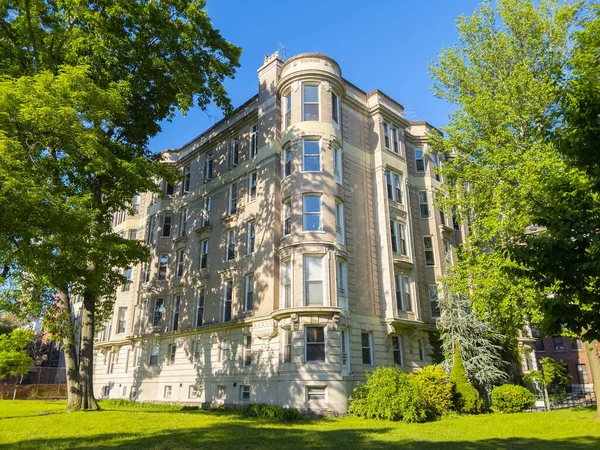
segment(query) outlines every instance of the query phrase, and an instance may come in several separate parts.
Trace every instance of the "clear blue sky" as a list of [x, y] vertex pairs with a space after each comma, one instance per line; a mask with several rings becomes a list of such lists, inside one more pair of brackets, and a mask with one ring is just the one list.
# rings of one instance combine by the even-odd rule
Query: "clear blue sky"
[[[264, 54], [274, 53], [280, 41], [285, 46], [288, 58], [298, 53], [319, 52], [329, 55], [339, 63], [344, 77], [367, 92], [376, 87], [404, 105], [406, 117], [410, 120], [425, 120], [438, 127], [445, 123], [453, 107], [433, 97], [430, 91], [431, 82], [427, 72], [427, 65], [442, 47], [452, 45], [457, 39], [455, 20], [461, 14], [470, 15], [477, 7], [481, 0], [431, 0], [424, 2], [401, 0], [296, 0], [207, 0], [207, 11], [213, 23], [226, 39], [242, 48], [241, 66], [235, 78], [225, 83], [234, 106], [239, 106], [258, 91], [257, 69], [262, 63]], [[150, 141], [151, 151], [160, 151], [166, 148], [178, 148], [199, 134], [223, 116], [217, 108], [211, 108], [207, 113], [195, 108], [185, 117], [177, 116], [172, 122], [163, 124], [163, 132]]]

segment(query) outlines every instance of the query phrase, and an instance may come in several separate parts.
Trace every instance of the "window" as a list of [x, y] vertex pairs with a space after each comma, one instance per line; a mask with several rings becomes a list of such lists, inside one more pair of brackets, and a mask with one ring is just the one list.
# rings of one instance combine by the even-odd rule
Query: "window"
[[252, 221], [247, 223], [247, 234], [248, 238], [247, 245], [247, 254], [253, 254], [255, 250], [255, 223], [256, 222]]
[[333, 153], [334, 179], [338, 184], [342, 184], [343, 180], [342, 156], [342, 149], [338, 147], [335, 147]]
[[195, 363], [199, 363], [201, 359], [202, 349], [202, 342], [199, 340], [197, 340], [193, 342], [193, 360]]
[[344, 213], [344, 204], [340, 201], [336, 201], [335, 206], [335, 214], [336, 236], [336, 241], [343, 245], [345, 244]]
[[404, 304], [403, 294], [402, 289], [402, 279], [401, 275], [397, 274], [396, 273], [394, 277], [395, 279], [396, 301], [397, 305], [397, 309], [400, 313], [401, 312], [405, 311]]
[[232, 228], [227, 231], [227, 245], [226, 260], [229, 261], [235, 259], [235, 229]]
[[144, 264], [144, 282], [146, 283], [150, 281], [151, 273], [152, 261], [152, 257], [148, 262]]
[[148, 233], [146, 241], [147, 244], [155, 244], [156, 228], [156, 217], [157, 216], [153, 215], [149, 217], [148, 228]]
[[291, 99], [291, 92], [289, 92], [284, 96], [283, 101], [283, 106], [282, 110], [284, 111], [284, 118], [283, 123], [284, 123], [283, 127], [284, 129], [291, 125], [291, 108], [292, 104]]
[[167, 254], [163, 254], [159, 255], [159, 265], [158, 269], [157, 278], [159, 280], [165, 280], [167, 272], [168, 256]]
[[165, 213], [163, 216], [162, 232], [161, 236], [164, 237], [170, 237], [171, 235], [172, 215], [171, 213]]
[[348, 283], [347, 268], [347, 264], [344, 260], [338, 259], [336, 263], [336, 273], [337, 295], [337, 306], [342, 308], [347, 311], [348, 308]]
[[391, 242], [392, 246], [392, 250], [395, 254], [399, 252], [400, 245], [399, 238], [399, 223], [391, 219], [390, 224]]
[[400, 154], [400, 133], [399, 129], [394, 129], [392, 130], [393, 136], [393, 150], [396, 154]]
[[204, 165], [204, 181], [205, 183], [212, 180], [213, 176], [213, 154], [211, 153], [206, 156], [206, 157]]
[[123, 274], [126, 279], [125, 283], [123, 284], [122, 291], [125, 292], [130, 290], [132, 282], [132, 268], [128, 268], [126, 269], [125, 269]]
[[425, 260], [426, 266], [434, 266], [435, 264], [434, 252], [433, 245], [432, 237], [430, 236], [424, 236], [423, 238], [424, 248]]
[[237, 188], [237, 184], [232, 182], [229, 186], [228, 207], [228, 214], [231, 215], [236, 213], [237, 211], [237, 199], [238, 195]]
[[445, 259], [446, 264], [452, 265], [453, 263], [453, 256], [452, 245], [448, 240], [444, 240], [443, 243], [444, 243]]
[[245, 286], [245, 310], [250, 312], [253, 308], [254, 283], [254, 274], [246, 275]]
[[565, 347], [564, 346], [564, 341], [562, 336], [553, 336], [553, 340], [554, 348], [556, 351], [564, 351]]
[[185, 207], [180, 210], [179, 218], [180, 216], [179, 231], [179, 236], [182, 237], [186, 236], [187, 231], [188, 211], [187, 207]]
[[117, 333], [125, 333], [126, 327], [126, 321], [127, 307], [120, 307], [118, 311], [118, 316]]
[[316, 172], [321, 171], [321, 156], [320, 141], [317, 139], [304, 139], [303, 142], [303, 171], [308, 172]]
[[230, 357], [231, 347], [231, 343], [230, 339], [226, 338], [223, 338], [221, 342], [221, 347], [220, 360], [221, 362], [225, 362], [229, 361]]
[[403, 363], [402, 342], [400, 337], [398, 336], [392, 336], [392, 347], [394, 363], [395, 364], [402, 367]]
[[332, 91], [332, 120], [333, 124], [337, 127], [339, 127], [340, 107], [339, 97]]
[[231, 281], [226, 281], [224, 288], [224, 300], [223, 321], [228, 323], [232, 318], [232, 306], [233, 286]]
[[446, 221], [445, 214], [443, 210], [444, 209], [439, 209], [440, 221], [440, 222], [442, 225], [446, 225]]
[[441, 181], [441, 177], [439, 173], [440, 167], [440, 162], [439, 155], [436, 153], [432, 153], [432, 157], [433, 157], [435, 177], [437, 181]]
[[585, 364], [577, 364], [576, 367], [577, 371], [578, 383], [581, 384], [588, 383], [588, 379], [587, 370]]
[[162, 322], [163, 318], [164, 306], [164, 299], [162, 298], [156, 298], [154, 303], [153, 322], [153, 326], [160, 326]]
[[364, 365], [372, 365], [373, 361], [372, 354], [372, 335], [366, 332], [361, 332], [362, 361]]
[[177, 346], [173, 344], [173, 345], [170, 346], [169, 359], [169, 364], [172, 365], [175, 363]]
[[244, 344], [243, 366], [247, 367], [251, 366], [252, 362], [252, 339], [250, 335], [245, 335], [243, 338]]
[[292, 199], [288, 198], [283, 201], [282, 208], [282, 216], [283, 228], [282, 232], [283, 236], [288, 236], [291, 232], [291, 200]]
[[180, 277], [183, 275], [184, 267], [184, 262], [185, 256], [184, 249], [179, 249], [177, 253], [177, 266], [176, 277]]
[[424, 361], [425, 359], [425, 347], [423, 339], [418, 339], [418, 347], [419, 359], [420, 361]]
[[137, 236], [137, 230], [133, 229], [131, 230], [129, 230], [129, 240], [136, 240]]
[[318, 305], [322, 306], [324, 302], [324, 283], [323, 277], [324, 273], [323, 268], [323, 256], [304, 256], [304, 286], [305, 306]]
[[386, 173], [386, 177], [387, 193], [388, 199], [399, 203], [403, 203], [402, 180], [402, 176], [394, 172], [388, 170]]
[[165, 194], [168, 195], [173, 195], [174, 191], [174, 186], [168, 182], [166, 180], [165, 182]]
[[417, 172], [418, 172], [422, 173], [426, 171], [426, 161], [425, 161], [422, 148], [415, 148], [414, 152], [415, 152], [416, 173]]
[[325, 361], [325, 340], [324, 327], [305, 327], [306, 335], [306, 362], [319, 361]]
[[151, 347], [149, 363], [150, 366], [154, 366], [158, 365], [159, 350], [159, 346], [156, 346], [156, 345]]
[[283, 362], [286, 363], [290, 363], [291, 361], [292, 340], [293, 334], [292, 330], [287, 329], [289, 330], [284, 330], [283, 345]]
[[303, 121], [319, 121], [319, 85], [313, 85], [303, 84]]
[[182, 194], [188, 193], [190, 191], [190, 187], [191, 171], [190, 165], [186, 165], [183, 170], [182, 192]]
[[441, 316], [441, 311], [439, 305], [439, 298], [438, 287], [435, 285], [430, 285], [429, 288], [429, 300], [431, 308], [431, 316], [434, 318]]
[[249, 149], [250, 155], [249, 153], [250, 158], [254, 158], [257, 154], [258, 147], [258, 143], [257, 138], [258, 138], [257, 129], [258, 129], [257, 125], [253, 125], [252, 128], [250, 136], [250, 151]]
[[206, 197], [205, 199], [204, 206], [202, 212], [202, 227], [206, 227], [209, 226], [210, 222], [210, 214], [212, 199], [211, 197]]
[[429, 208], [428, 204], [427, 191], [419, 191], [418, 194], [420, 209], [420, 217], [423, 218], [428, 218], [429, 216]]
[[411, 281], [409, 277], [405, 275], [401, 276], [402, 285], [403, 305], [408, 312], [412, 311], [412, 306], [411, 285]]
[[544, 352], [545, 351], [544, 340], [540, 338], [536, 342], [536, 346], [535, 350], [540, 352]]
[[249, 184], [248, 189], [248, 201], [251, 202], [255, 200], [256, 199], [257, 191], [257, 172], [252, 172], [249, 174], [249, 178], [248, 180]]
[[248, 385], [240, 385], [240, 400], [243, 401], [249, 401], [250, 399], [250, 386]]
[[203, 325], [204, 321], [204, 315], [205, 293], [205, 288], [202, 288], [197, 291], [196, 298], [196, 315], [195, 326], [198, 327]]
[[134, 215], [138, 215], [140, 210], [140, 195], [136, 195], [133, 197], [132, 206], [132, 214]]
[[219, 399], [221, 400], [226, 398], [226, 386], [220, 385], [218, 386], [217, 387], [217, 399]]
[[282, 281], [283, 287], [282, 292], [283, 296], [282, 301], [282, 307], [288, 308], [292, 306], [292, 263], [290, 259], [282, 263], [283, 267]]
[[164, 387], [164, 398], [170, 398], [172, 393], [172, 386], [170, 385], [168, 385]]
[[239, 139], [234, 139], [229, 142], [228, 153], [228, 168], [231, 169], [236, 168], [239, 163]]
[[283, 179], [284, 178], [290, 175], [291, 175], [292, 165], [292, 154], [291, 149], [287, 148], [284, 148], [282, 154]]
[[181, 300], [181, 295], [176, 295], [173, 299], [173, 311], [171, 325], [171, 330], [173, 331], [177, 331], [178, 329], [180, 312]]
[[350, 349], [349, 342], [349, 333], [347, 329], [341, 329], [341, 350], [342, 368], [345, 375], [350, 373], [350, 354], [349, 347]]
[[207, 263], [208, 253], [209, 243], [208, 239], [205, 239], [201, 241], [200, 245], [201, 249], [200, 264], [200, 268], [203, 269], [207, 267]]
[[307, 400], [310, 401], [314, 401], [325, 400], [326, 398], [326, 388], [322, 387], [307, 387]]
[[456, 206], [453, 206], [452, 209], [452, 221], [454, 230], [459, 231], [460, 231], [460, 221]]
[[399, 229], [400, 233], [399, 234], [399, 253], [403, 255], [403, 256], [407, 256], [408, 255], [407, 250], [406, 225], [404, 224], [400, 224]]
[[321, 195], [317, 194], [303, 194], [303, 231], [322, 231], [321, 210]]
[[194, 385], [190, 385], [189, 387], [188, 394], [188, 398], [193, 399], [194, 399], [198, 398], [199, 394], [198, 387]]
[[384, 123], [383, 125], [384, 135], [384, 144], [386, 149], [389, 149], [390, 147], [390, 126], [388, 123]]
[[580, 340], [576, 339], [572, 339], [571, 342], [571, 349], [574, 350], [580, 350], [582, 349], [582, 345]]

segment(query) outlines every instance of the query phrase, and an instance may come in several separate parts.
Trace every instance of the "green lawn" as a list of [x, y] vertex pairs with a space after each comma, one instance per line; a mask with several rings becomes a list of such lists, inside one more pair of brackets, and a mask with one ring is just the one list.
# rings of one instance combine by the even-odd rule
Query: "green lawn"
[[357, 419], [352, 417], [337, 419], [305, 420], [292, 424], [246, 419], [232, 413], [199, 411], [183, 412], [156, 407], [146, 408], [105, 406], [105, 410], [100, 412], [63, 413], [64, 403], [45, 401], [5, 401], [0, 401], [0, 449], [61, 449], [82, 448], [105, 449], [224, 449], [228, 450], [249, 449], [263, 449], [278, 450], [298, 448], [331, 449], [485, 449], [600, 449], [600, 423], [593, 422], [594, 410], [587, 409], [554, 411], [550, 413], [530, 413], [506, 415], [493, 414], [452, 418], [424, 424], [392, 423]]

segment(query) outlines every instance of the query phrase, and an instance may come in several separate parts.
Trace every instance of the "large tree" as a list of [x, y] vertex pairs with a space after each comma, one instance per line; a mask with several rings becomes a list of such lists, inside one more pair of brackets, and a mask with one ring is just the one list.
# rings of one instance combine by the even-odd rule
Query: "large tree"
[[[471, 296], [476, 312], [495, 316], [498, 324], [510, 317], [503, 330], [516, 338], [520, 327], [530, 319], [540, 324], [543, 333], [572, 332], [590, 341], [600, 335], [598, 281], [598, 190], [597, 162], [589, 157], [598, 144], [598, 108], [589, 101], [597, 96], [598, 24], [592, 20], [593, 2], [562, 3], [555, 0], [498, 0], [495, 8], [487, 1], [471, 16], [458, 19], [459, 44], [441, 52], [437, 61], [430, 66], [436, 95], [459, 106], [444, 129], [446, 138], [437, 143], [437, 150], [455, 154], [444, 168], [445, 175], [454, 181], [440, 201], [456, 207], [469, 222], [471, 234], [462, 249], [463, 256], [448, 283], [459, 292]], [[578, 60], [587, 71], [578, 73]], [[588, 143], [579, 150], [579, 138]], [[595, 352], [591, 352], [594, 366], [598, 361]], [[575, 87], [585, 85], [585, 94]]]
[[[160, 121], [172, 119], [176, 109], [185, 112], [194, 105], [204, 109], [212, 102], [227, 111], [231, 107], [222, 81], [234, 75], [241, 50], [227, 42], [212, 25], [200, 0], [134, 1], [23, 0], [3, 2], [0, 6], [0, 121], [0, 189], [6, 209], [0, 208], [0, 262], [9, 298], [18, 306], [33, 293], [48, 292], [48, 286], [57, 292], [51, 315], [55, 330], [65, 341], [70, 409], [97, 409], [92, 387], [93, 336], [98, 306], [109, 310], [115, 286], [123, 280], [119, 270], [146, 258], [148, 252], [137, 242], [128, 241], [110, 232], [111, 214], [127, 207], [135, 193], [158, 189], [153, 180], [174, 176], [147, 151], [148, 138], [160, 131]], [[69, 296], [76, 294], [83, 297], [81, 345], [76, 347]]]

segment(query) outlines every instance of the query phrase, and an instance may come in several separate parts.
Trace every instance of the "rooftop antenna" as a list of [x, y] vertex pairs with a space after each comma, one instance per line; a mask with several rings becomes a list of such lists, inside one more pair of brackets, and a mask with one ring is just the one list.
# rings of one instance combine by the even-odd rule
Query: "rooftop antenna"
[[287, 58], [286, 53], [286, 49], [284, 45], [280, 42], [278, 42], [278, 52], [281, 58], [285, 61]]

